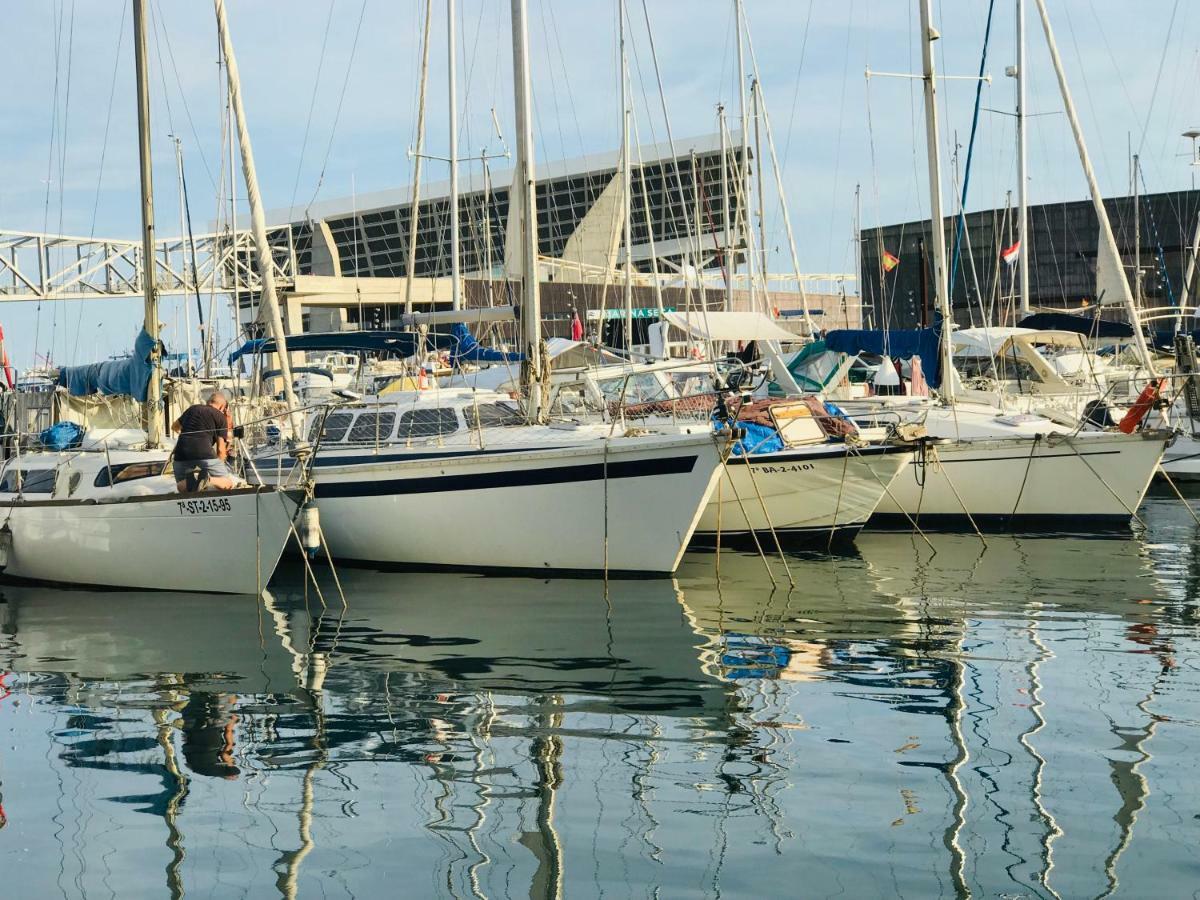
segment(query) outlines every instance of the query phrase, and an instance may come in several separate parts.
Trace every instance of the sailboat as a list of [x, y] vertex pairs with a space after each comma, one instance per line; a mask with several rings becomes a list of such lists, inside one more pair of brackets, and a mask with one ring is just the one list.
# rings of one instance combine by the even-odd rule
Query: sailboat
[[[925, 456], [912, 468], [912, 478], [900, 478], [880, 505], [872, 522], [907, 526], [914, 520], [923, 527], [960, 526], [1012, 528], [1025, 526], [1075, 531], [1130, 523], [1156, 471], [1172, 433], [1149, 430], [1132, 434], [1109, 431], [1089, 431], [1034, 414], [1010, 414], [991, 403], [964, 401], [952, 358], [952, 318], [947, 277], [947, 255], [944, 229], [933, 42], [940, 37], [932, 25], [931, 0], [921, 0], [920, 15], [935, 295], [942, 325], [936, 337], [938, 352], [927, 368], [931, 385], [940, 385], [941, 398], [886, 397], [848, 400], [842, 407], [858, 420], [921, 427], [930, 438]], [[1062, 93], [1097, 212], [1107, 241], [1116, 246], [1052, 37], [1043, 1], [1038, 2]], [[833, 332], [826, 342], [847, 351], [881, 349], [879, 334]], [[916, 356], [919, 339], [884, 333], [882, 349], [906, 339]], [[1133, 307], [1127, 281], [1123, 283], [1127, 305]], [[1146, 359], [1144, 339], [1138, 348]]]
[[[655, 574], [670, 573], [678, 566], [717, 478], [728, 439], [707, 429], [695, 434], [658, 434], [615, 430], [611, 425], [548, 420], [544, 383], [547, 366], [541, 328], [531, 95], [525, 3], [514, 0], [512, 22], [518, 135], [514, 221], [519, 221], [522, 259], [520, 404], [513, 404], [507, 394], [461, 389], [401, 392], [345, 404], [325, 418], [311, 420], [307, 434], [314, 451], [315, 497], [329, 551], [342, 560], [424, 567]], [[263, 483], [286, 484], [294, 468], [286, 447], [266, 447], [257, 454], [256, 468]], [[462, 292], [458, 274], [452, 277], [455, 309]], [[273, 353], [277, 343], [260, 348]]]
[[71, 584], [231, 593], [258, 593], [267, 585], [292, 531], [292, 523], [303, 497], [303, 490], [248, 486], [228, 491], [180, 495], [168, 465], [170, 451], [162, 443], [161, 370], [155, 278], [154, 226], [144, 1], [134, 0], [134, 8], [144, 265], [145, 325], [130, 360], [59, 372], [61, 383], [86, 382], [143, 399], [144, 444], [114, 448], [101, 435], [78, 449], [53, 452], [20, 449], [0, 469], [0, 569], [5, 577]]

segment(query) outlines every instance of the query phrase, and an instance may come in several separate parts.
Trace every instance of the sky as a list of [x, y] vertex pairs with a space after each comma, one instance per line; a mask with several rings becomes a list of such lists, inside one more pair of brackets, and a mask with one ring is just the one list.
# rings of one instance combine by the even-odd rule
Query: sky
[[[855, 189], [860, 184], [863, 228], [928, 216], [925, 141], [920, 80], [872, 73], [920, 73], [916, 0], [744, 0], [749, 34], [782, 167], [782, 191], [770, 183], [767, 220], [772, 269], [791, 270], [779, 199], [785, 196], [805, 272], [854, 272]], [[226, 0], [264, 200], [269, 209], [405, 186], [411, 181], [422, 4], [416, 0]], [[6, 53], [0, 56], [0, 229], [137, 239], [139, 228], [134, 71], [129, 0], [6, 0]], [[1046, 0], [1102, 192], [1116, 196], [1129, 190], [1129, 150], [1139, 153], [1148, 192], [1186, 188], [1195, 176], [1183, 131], [1200, 124], [1196, 86], [1200, 56], [1200, 4], [1171, 0]], [[215, 218], [222, 181], [221, 98], [213, 12], [205, 0], [149, 0], [155, 205], [160, 237], [180, 232], [172, 133], [182, 140], [193, 223], [199, 231]], [[666, 141], [668, 124], [676, 142], [715, 132], [718, 103], [739, 124], [733, 0], [627, 0], [636, 141]], [[611, 0], [528, 0], [537, 152], [544, 161], [615, 150], [619, 146], [617, 4]], [[509, 5], [499, 0], [457, 0], [460, 152], [502, 152], [513, 140]], [[20, 368], [49, 353], [57, 364], [84, 363], [128, 350], [141, 319], [141, 302], [132, 300], [0, 304], [8, 354]], [[939, 92], [947, 214], [953, 211], [955, 176], [965, 162], [989, 0], [934, 0], [937, 66], [944, 76]], [[967, 209], [999, 207], [1016, 186], [1012, 80], [1003, 71], [1015, 61], [1014, 0], [995, 0]], [[1087, 190], [1048, 56], [1035, 1], [1027, 0], [1030, 203], [1083, 199]], [[427, 152], [447, 152], [446, 0], [434, 0], [434, 27], [428, 101]], [[181, 300], [163, 302], [164, 337], [174, 350], [186, 342]], [[430, 161], [424, 179], [445, 180], [447, 165]], [[651, 36], [664, 87], [661, 97], [655, 80]], [[478, 169], [463, 165], [464, 186]]]

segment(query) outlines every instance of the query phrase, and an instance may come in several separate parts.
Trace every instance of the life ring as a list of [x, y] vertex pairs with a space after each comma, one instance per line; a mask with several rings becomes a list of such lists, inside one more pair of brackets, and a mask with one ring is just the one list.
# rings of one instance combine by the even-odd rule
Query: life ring
[[1159, 379], [1149, 382], [1117, 426], [1121, 433], [1130, 434], [1136, 429], [1154, 404], [1166, 383], [1166, 379]]

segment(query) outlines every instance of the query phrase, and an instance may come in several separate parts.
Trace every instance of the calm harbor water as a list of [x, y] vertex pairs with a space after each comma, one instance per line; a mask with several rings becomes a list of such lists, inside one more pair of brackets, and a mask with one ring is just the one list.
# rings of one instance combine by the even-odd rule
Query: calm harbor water
[[1149, 501], [1146, 531], [1126, 539], [1016, 538], [932, 537], [936, 553], [912, 535], [864, 535], [851, 556], [792, 558], [793, 591], [776, 560], [774, 591], [758, 557], [728, 555], [692, 554], [675, 580], [601, 583], [340, 570], [349, 606], [323, 605], [295, 569], [286, 570], [265, 599], [3, 587], [0, 605], [0, 897], [648, 897], [653, 896], [1182, 897], [1200, 892], [1200, 536], [1177, 500]]

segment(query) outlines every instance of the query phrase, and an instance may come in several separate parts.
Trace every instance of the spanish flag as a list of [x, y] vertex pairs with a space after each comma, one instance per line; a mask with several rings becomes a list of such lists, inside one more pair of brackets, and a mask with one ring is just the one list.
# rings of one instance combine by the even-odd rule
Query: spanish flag
[[884, 271], [889, 273], [899, 265], [900, 259], [896, 256], [885, 250], [882, 256], [882, 264]]

